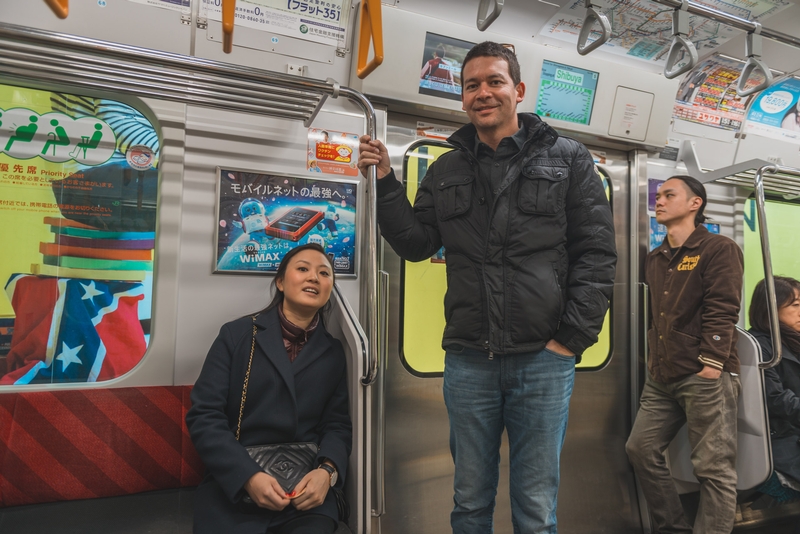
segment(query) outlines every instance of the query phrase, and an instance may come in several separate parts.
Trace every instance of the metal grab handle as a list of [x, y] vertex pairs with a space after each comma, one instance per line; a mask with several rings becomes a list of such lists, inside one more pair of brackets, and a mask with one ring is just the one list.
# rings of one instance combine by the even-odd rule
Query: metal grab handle
[[[739, 77], [736, 91], [738, 96], [745, 97], [767, 88], [772, 84], [773, 79], [771, 71], [761, 59], [762, 46], [761, 23], [757, 23], [756, 30], [747, 34], [746, 39], [746, 51], [747, 61]], [[745, 89], [746, 83], [757, 68], [764, 74], [765, 80], [760, 84], [749, 89]]]
[[69, 8], [69, 0], [45, 0], [45, 1], [51, 9], [59, 18], [64, 19], [68, 18]]
[[[358, 48], [358, 53], [357, 74], [358, 78], [363, 79], [378, 67], [384, 61], [384, 47], [382, 29], [381, 0], [362, 0], [360, 12], [360, 28]], [[372, 41], [373, 47], [373, 59], [367, 64], [370, 40]]]
[[[599, 11], [591, 4], [591, 0], [586, 0], [587, 13], [579, 34], [577, 46], [577, 50], [580, 55], [586, 55], [604, 44], [611, 38], [612, 32], [611, 23], [605, 14]], [[600, 23], [601, 36], [589, 44], [589, 38], [596, 23]]]
[[[478, 29], [484, 31], [489, 28], [494, 21], [499, 17], [504, 5], [504, 0], [480, 0], [478, 8], [476, 24]], [[493, 4], [491, 13], [489, 11], [490, 5]]]
[[[698, 58], [697, 50], [692, 42], [682, 35], [675, 34], [671, 42], [664, 74], [665, 78], [672, 79], [691, 70], [697, 62]], [[689, 55], [689, 61], [676, 69], [675, 66], [680, 56], [681, 50], [685, 50]]]
[[773, 350], [772, 357], [769, 361], [759, 363], [759, 369], [768, 369], [776, 366], [780, 363], [782, 356], [782, 344], [775, 291], [775, 287], [766, 219], [763, 174], [767, 172], [774, 173], [778, 172], [778, 167], [773, 165], [765, 165], [758, 169], [754, 179], [755, 197], [759, 227], [768, 304], [768, 312]]
[[224, 53], [228, 54], [232, 52], [233, 35], [235, 15], [235, 8], [236, 0], [222, 0], [222, 20], [223, 42], [223, 49]]
[[[682, 0], [681, 6], [673, 11], [673, 38], [671, 42], [665, 67], [664, 74], [665, 78], [672, 79], [692, 69], [696, 64], [698, 60], [698, 53], [693, 43], [687, 38], [690, 30], [688, 9], [689, 5], [688, 0]], [[689, 61], [680, 67], [675, 68], [681, 54], [681, 50], [689, 54]]]

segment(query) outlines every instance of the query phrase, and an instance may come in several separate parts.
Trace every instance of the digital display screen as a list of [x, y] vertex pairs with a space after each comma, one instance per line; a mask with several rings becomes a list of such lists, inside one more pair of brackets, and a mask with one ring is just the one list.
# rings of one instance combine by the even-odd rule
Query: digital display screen
[[584, 125], [588, 125], [590, 122], [598, 79], [598, 73], [588, 70], [544, 60], [542, 70], [539, 90], [536, 107], [536, 114], [543, 118], [551, 118]]
[[473, 43], [431, 33], [427, 31], [419, 81], [419, 93], [459, 101], [461, 100], [461, 70], [465, 56], [474, 45]]

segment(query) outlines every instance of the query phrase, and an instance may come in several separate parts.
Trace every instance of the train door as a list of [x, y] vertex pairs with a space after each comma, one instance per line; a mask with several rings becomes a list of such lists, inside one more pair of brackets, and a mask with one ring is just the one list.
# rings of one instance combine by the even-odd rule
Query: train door
[[[380, 387], [384, 403], [376, 411], [376, 421], [384, 425], [383, 447], [374, 454], [383, 480], [377, 481], [374, 514], [380, 517], [379, 533], [437, 533], [450, 531], [449, 518], [453, 505], [452, 491], [453, 467], [449, 449], [449, 425], [442, 394], [443, 353], [440, 340], [444, 326], [443, 299], [446, 286], [446, 251], [440, 251], [429, 260], [416, 263], [404, 262], [383, 242], [382, 269], [389, 273], [389, 348]], [[562, 482], [559, 498], [559, 523], [564, 532], [640, 533], [639, 515], [632, 472], [625, 457], [624, 444], [630, 425], [630, 369], [628, 341], [628, 302], [629, 154], [600, 149], [594, 151], [599, 170], [604, 174], [614, 216], [619, 257], [613, 303], [599, 343], [585, 354], [576, 382], [571, 405], [571, 417], [562, 458]], [[403, 182], [410, 200], [430, 164], [452, 148], [445, 143], [448, 129], [455, 130], [458, 124], [432, 126], [424, 120], [408, 115], [388, 114], [385, 138], [394, 170]], [[505, 436], [501, 450], [501, 469], [494, 525], [497, 533], [511, 533], [507, 443]]]

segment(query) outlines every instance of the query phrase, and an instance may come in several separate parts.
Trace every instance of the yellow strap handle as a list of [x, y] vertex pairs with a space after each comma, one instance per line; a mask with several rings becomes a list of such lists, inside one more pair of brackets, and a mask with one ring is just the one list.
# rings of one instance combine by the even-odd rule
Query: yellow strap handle
[[228, 54], [232, 52], [235, 11], [236, 0], [222, 0], [222, 20], [223, 42], [223, 51]]
[[45, 1], [51, 9], [58, 17], [62, 19], [66, 19], [68, 15], [69, 11], [69, 0], [45, 0]]
[[[381, 0], [362, 0], [360, 10], [360, 29], [358, 51], [357, 76], [362, 80], [373, 71], [383, 62], [384, 56], [381, 10]], [[372, 40], [374, 51], [373, 59], [367, 64], [370, 40]]]

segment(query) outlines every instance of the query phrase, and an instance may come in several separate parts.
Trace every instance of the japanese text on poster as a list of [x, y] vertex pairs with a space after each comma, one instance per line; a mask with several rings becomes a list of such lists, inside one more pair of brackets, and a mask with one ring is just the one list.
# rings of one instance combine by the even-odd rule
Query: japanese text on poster
[[216, 272], [246, 272], [275, 273], [284, 255], [294, 247], [308, 243], [316, 243], [324, 248], [337, 274], [356, 275], [356, 220], [357, 184], [353, 182], [321, 180], [233, 170], [220, 168], [218, 180], [218, 207]]
[[348, 176], [358, 176], [357, 162], [358, 154], [359, 136], [355, 134], [336, 131], [328, 129], [310, 128], [308, 134], [308, 147], [306, 167], [308, 171], [328, 174]]
[[[739, 130], [744, 119], [747, 98], [742, 99], [736, 92], [738, 81], [742, 66], [740, 62], [716, 54], [696, 66], [682, 81], [677, 93], [673, 111], [673, 117], [729, 130]], [[756, 70], [746, 83], [746, 88], [751, 88], [765, 81], [762, 73]]]
[[158, 184], [159, 137], [154, 127], [138, 110], [116, 101], [0, 85], [0, 225], [9, 230], [0, 234], [0, 277], [5, 291], [0, 294], [0, 385], [104, 381], [124, 375], [141, 361], [149, 342]]
[[[346, 40], [347, 21], [350, 13], [351, 0], [240, 0], [236, 3], [235, 24], [254, 29], [292, 37], [331, 46], [342, 47]], [[211, 20], [221, 21], [221, 0], [202, 0], [200, 7], [200, 14]]]

